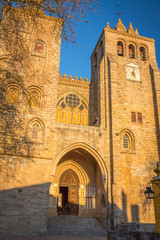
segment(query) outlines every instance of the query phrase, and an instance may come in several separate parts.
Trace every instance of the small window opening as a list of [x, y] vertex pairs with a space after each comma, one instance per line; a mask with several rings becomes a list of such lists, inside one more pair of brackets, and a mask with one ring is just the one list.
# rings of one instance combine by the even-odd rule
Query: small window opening
[[140, 58], [143, 62], [144, 61], [146, 60], [146, 56], [145, 49], [144, 47], [140, 47]]
[[32, 138], [37, 139], [38, 137], [39, 127], [37, 123], [35, 123], [32, 127]]
[[134, 45], [130, 44], [129, 47], [129, 57], [131, 58], [135, 58], [135, 49]]
[[117, 53], [119, 56], [123, 56], [123, 44], [120, 40], [117, 44]]
[[131, 120], [132, 122], [136, 122], [136, 113], [135, 112], [131, 112]]
[[138, 123], [142, 123], [142, 113], [137, 113], [137, 115]]
[[129, 137], [125, 134], [123, 137], [123, 148], [128, 149], [129, 147]]
[[17, 104], [18, 103], [18, 99], [19, 93], [18, 89], [14, 88], [10, 88], [12, 89], [9, 89], [8, 98], [8, 103], [11, 104]]
[[44, 53], [44, 45], [41, 43], [36, 43], [35, 46], [35, 50], [34, 48], [35, 53], [42, 54]]

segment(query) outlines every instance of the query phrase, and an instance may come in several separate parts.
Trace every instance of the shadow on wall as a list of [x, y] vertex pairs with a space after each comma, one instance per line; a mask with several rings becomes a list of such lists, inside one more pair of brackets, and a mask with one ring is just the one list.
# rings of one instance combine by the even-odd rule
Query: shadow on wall
[[[47, 229], [49, 196], [49, 192], [50, 182], [47, 183], [25, 187], [10, 189], [0, 192], [0, 236], [7, 235], [28, 235], [30, 234], [37, 235], [46, 231]], [[141, 224], [139, 221], [139, 209], [138, 205], [131, 205], [131, 216], [132, 220], [130, 223], [128, 220], [127, 205], [127, 200], [126, 196], [124, 192], [122, 192], [122, 210], [115, 205], [114, 204], [115, 222], [116, 222], [114, 230], [110, 232], [107, 228], [109, 234], [111, 234], [113, 240], [118, 238], [116, 237], [126, 237], [126, 239], [132, 239], [133, 236], [136, 239], [143, 239], [148, 240], [151, 235], [151, 231], [155, 230], [155, 224]], [[68, 203], [65, 210], [59, 209], [58, 208], [59, 214], [76, 215], [79, 207], [74, 205], [74, 209], [72, 208], [72, 204]], [[110, 203], [107, 209], [110, 209]], [[99, 219], [100, 221], [103, 219]], [[108, 218], [109, 220], [109, 213]]]
[[5, 190], [0, 192], [0, 235], [20, 235], [32, 233], [33, 234], [37, 234], [46, 230], [47, 226], [48, 208], [49, 192], [49, 188], [50, 184], [48, 181], [47, 183], [36, 185]]
[[[119, 208], [114, 203], [114, 223], [115, 225], [114, 230], [109, 233], [111, 239], [116, 239], [121, 238], [126, 240], [130, 239], [139, 240], [146, 240], [157, 239], [156, 236], [155, 232], [156, 232], [155, 224], [149, 223], [142, 223], [138, 220], [140, 219], [139, 214], [139, 206], [136, 204], [130, 205], [130, 208], [128, 207], [126, 194], [122, 191], [122, 210]], [[146, 202], [142, 205], [146, 208], [146, 204], [150, 204], [151, 203], [146, 203], [147, 200], [144, 201]], [[128, 212], [130, 209], [130, 217]], [[130, 221], [129, 222], [129, 217], [132, 220]]]

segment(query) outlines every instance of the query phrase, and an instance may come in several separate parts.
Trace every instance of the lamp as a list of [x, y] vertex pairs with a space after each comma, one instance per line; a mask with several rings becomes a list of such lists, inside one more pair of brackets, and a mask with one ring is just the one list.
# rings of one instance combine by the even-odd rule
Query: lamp
[[153, 199], [154, 197], [154, 192], [151, 188], [151, 186], [147, 186], [145, 191], [144, 192], [146, 199]]
[[[154, 192], [151, 187], [151, 183], [151, 182], [150, 182], [149, 182], [146, 187], [146, 190], [144, 192], [146, 199], [152, 199], [156, 198], [160, 196], [160, 194], [159, 194], [156, 196], [154, 196]], [[160, 189], [160, 185], [156, 183], [154, 183], [152, 182], [152, 184], [156, 184]]]

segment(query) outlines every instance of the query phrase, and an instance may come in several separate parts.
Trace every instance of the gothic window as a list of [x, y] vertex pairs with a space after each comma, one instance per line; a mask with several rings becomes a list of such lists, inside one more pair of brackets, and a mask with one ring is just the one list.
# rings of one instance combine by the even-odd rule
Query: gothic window
[[8, 103], [11, 104], [17, 105], [19, 102], [20, 93], [20, 89], [19, 86], [15, 85], [12, 85], [7, 88], [7, 93]]
[[73, 124], [80, 125], [88, 125], [88, 106], [86, 102], [80, 97], [74, 93], [69, 93], [71, 94], [67, 94], [61, 98], [60, 99], [57, 104], [56, 117], [56, 122], [61, 123]]
[[134, 151], [135, 141], [133, 133], [129, 130], [123, 130], [121, 133], [121, 144], [122, 152], [133, 153]]
[[146, 53], [145, 48], [141, 46], [140, 49], [140, 59], [143, 61], [147, 60], [146, 59]]
[[40, 126], [36, 123], [35, 122], [32, 126], [32, 139], [38, 139], [39, 127]]
[[135, 58], [135, 48], [133, 44], [130, 44], [129, 47], [128, 51], [129, 49], [129, 57], [131, 58]]
[[117, 54], [120, 56], [124, 56], [123, 42], [122, 41], [118, 41], [117, 46]]
[[42, 40], [37, 40], [34, 42], [33, 49], [33, 54], [39, 56], [45, 56], [46, 54], [46, 43]]
[[128, 149], [129, 147], [129, 137], [125, 134], [123, 137], [123, 148]]
[[28, 90], [29, 99], [29, 103], [30, 107], [39, 107], [41, 105], [42, 97], [42, 93], [41, 89], [40, 89], [37, 87], [29, 87]]
[[40, 121], [42, 120], [40, 120], [36, 118], [36, 119], [31, 120], [29, 123], [27, 130], [28, 137], [31, 142], [36, 143], [42, 143], [44, 135], [44, 127], [42, 122]]

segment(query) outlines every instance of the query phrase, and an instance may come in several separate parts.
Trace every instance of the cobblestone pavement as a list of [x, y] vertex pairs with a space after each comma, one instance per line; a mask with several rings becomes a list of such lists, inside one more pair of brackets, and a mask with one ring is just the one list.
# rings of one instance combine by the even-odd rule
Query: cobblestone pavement
[[0, 237], [0, 240], [28, 240], [107, 240], [107, 237], [105, 236], [21, 236], [23, 237], [17, 236], [19, 237]]

